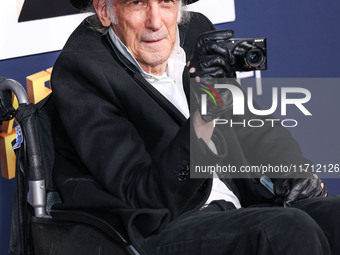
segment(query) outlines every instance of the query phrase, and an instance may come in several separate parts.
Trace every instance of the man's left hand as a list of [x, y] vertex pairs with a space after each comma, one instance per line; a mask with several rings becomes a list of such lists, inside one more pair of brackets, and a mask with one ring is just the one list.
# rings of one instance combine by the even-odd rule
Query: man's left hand
[[200, 35], [198, 39], [194, 50], [188, 65], [189, 72], [192, 78], [200, 77], [201, 78], [235, 78], [236, 76], [235, 72], [232, 66], [235, 61], [233, 56], [228, 49], [220, 45], [218, 41], [224, 40], [228, 40], [234, 36], [234, 31], [230, 30], [220, 30], [216, 31], [211, 31]]
[[281, 201], [285, 207], [290, 207], [298, 200], [314, 197], [323, 197], [327, 196], [327, 189], [325, 185], [321, 179], [315, 174], [311, 173], [305, 173], [309, 176], [306, 178], [295, 178], [292, 176], [288, 176], [285, 178], [277, 179], [274, 184], [274, 190], [275, 194]]

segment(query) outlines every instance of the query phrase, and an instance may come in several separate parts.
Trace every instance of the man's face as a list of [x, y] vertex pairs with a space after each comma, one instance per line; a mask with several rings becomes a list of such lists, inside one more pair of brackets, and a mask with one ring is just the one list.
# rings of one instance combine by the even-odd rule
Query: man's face
[[144, 71], [156, 74], [160, 74], [165, 71], [166, 64], [175, 43], [177, 30], [177, 19], [179, 7], [179, 0], [143, 0], [139, 1], [127, 0], [114, 0], [113, 8], [116, 19], [118, 23], [112, 25], [116, 34], [127, 47], [142, 67]]

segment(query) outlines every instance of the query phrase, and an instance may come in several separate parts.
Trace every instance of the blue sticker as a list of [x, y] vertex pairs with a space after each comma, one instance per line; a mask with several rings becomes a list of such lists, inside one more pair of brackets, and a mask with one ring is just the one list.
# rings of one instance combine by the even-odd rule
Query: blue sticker
[[17, 149], [21, 147], [21, 144], [23, 140], [22, 132], [20, 127], [19, 125], [15, 127], [16, 133], [16, 141], [14, 145], [13, 146], [13, 150]]

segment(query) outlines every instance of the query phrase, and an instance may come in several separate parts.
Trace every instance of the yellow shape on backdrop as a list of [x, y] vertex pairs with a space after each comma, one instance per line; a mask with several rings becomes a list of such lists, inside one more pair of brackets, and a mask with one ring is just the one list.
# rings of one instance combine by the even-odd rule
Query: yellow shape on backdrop
[[30, 102], [36, 104], [50, 94], [52, 91], [51, 89], [45, 86], [45, 83], [50, 81], [51, 73], [52, 68], [45, 70], [32, 75], [26, 77], [27, 89], [28, 96]]

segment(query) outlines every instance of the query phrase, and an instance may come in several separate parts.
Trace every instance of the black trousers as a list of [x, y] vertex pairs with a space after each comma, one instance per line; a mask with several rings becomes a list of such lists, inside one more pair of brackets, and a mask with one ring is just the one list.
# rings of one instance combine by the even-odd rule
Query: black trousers
[[153, 246], [155, 254], [160, 255], [229, 255], [308, 255], [317, 255], [340, 254], [340, 196], [331, 196], [333, 197], [307, 199], [296, 202], [293, 208], [285, 208], [272, 205], [266, 205], [237, 209], [230, 203], [222, 200], [214, 201], [205, 209], [184, 214], [179, 218], [171, 223], [159, 234], [149, 238], [148, 242]]

